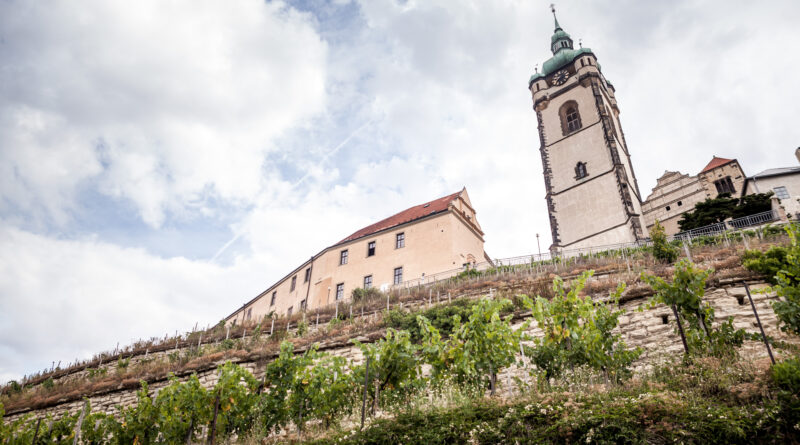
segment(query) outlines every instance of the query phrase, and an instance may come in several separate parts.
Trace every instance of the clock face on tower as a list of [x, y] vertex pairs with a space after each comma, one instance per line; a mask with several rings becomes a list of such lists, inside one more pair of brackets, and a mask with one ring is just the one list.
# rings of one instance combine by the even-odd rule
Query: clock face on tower
[[552, 85], [560, 85], [564, 83], [565, 83], [569, 76], [569, 73], [565, 70], [561, 70], [557, 72], [556, 72], [552, 78], [551, 81]]

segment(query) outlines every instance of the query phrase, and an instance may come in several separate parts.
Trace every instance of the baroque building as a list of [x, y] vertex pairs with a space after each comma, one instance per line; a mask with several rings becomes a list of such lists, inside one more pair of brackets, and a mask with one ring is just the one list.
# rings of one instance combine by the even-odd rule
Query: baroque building
[[441, 272], [453, 271], [468, 265], [490, 260], [484, 251], [484, 235], [465, 187], [459, 192], [415, 206], [363, 228], [316, 254], [228, 316], [227, 323], [260, 319], [270, 313], [290, 315], [294, 312], [321, 307], [350, 299], [354, 289], [375, 287], [384, 291], [396, 286], [404, 286], [408, 281], [425, 282], [426, 278]]
[[537, 118], [547, 202], [553, 242], [551, 250], [570, 249], [633, 242], [647, 237], [641, 211], [641, 197], [619, 118], [620, 110], [616, 99], [614, 86], [604, 77], [594, 52], [588, 48], [575, 49], [570, 35], [560, 26], [553, 10], [555, 27], [551, 40], [552, 57], [543, 63], [542, 69], [531, 76], [528, 84]]

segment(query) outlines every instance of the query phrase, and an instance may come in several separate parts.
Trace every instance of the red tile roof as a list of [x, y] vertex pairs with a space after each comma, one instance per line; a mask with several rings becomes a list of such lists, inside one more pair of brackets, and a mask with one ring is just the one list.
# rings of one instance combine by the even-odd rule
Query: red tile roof
[[394, 215], [361, 229], [341, 241], [336, 245], [367, 236], [389, 228], [397, 226], [425, 217], [435, 213], [439, 213], [447, 210], [450, 203], [460, 195], [462, 191], [422, 204], [407, 209]]
[[724, 165], [735, 161], [735, 159], [731, 159], [721, 158], [714, 156], [712, 159], [701, 172], [702, 173], [706, 172]]

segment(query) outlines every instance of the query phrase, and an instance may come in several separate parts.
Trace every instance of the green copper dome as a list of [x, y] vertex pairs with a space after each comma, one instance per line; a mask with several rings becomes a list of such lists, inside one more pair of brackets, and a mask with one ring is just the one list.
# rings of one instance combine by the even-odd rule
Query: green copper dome
[[561, 28], [557, 28], [551, 38], [551, 44], [553, 44], [562, 39], [567, 39], [571, 40], [571, 36]]
[[547, 76], [568, 64], [573, 62], [577, 58], [585, 54], [591, 54], [592, 52], [590, 48], [581, 48], [577, 50], [565, 48], [559, 51], [542, 65], [542, 72], [544, 76]]

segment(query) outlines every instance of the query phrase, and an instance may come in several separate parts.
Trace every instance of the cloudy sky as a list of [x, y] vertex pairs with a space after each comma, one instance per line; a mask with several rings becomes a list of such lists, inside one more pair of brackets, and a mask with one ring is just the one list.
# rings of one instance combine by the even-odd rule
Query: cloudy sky
[[[536, 64], [547, 60], [553, 27], [548, 0], [417, 1], [109, 0], [4, 1], [0, 1], [0, 383], [43, 368], [55, 360], [66, 362], [139, 339], [216, 322], [308, 257], [365, 225], [411, 206], [467, 187], [486, 233], [486, 251], [495, 258], [535, 253], [537, 232], [545, 249], [550, 242], [536, 124], [526, 83]], [[798, 119], [800, 58], [792, 50], [800, 40], [798, 1], [569, 1], [557, 5], [562, 26], [596, 53], [607, 77], [616, 85], [622, 121], [642, 192], [646, 195], [666, 168], [696, 174], [714, 154], [739, 159], [748, 175], [770, 167], [797, 165], [793, 152], [800, 143]]]

